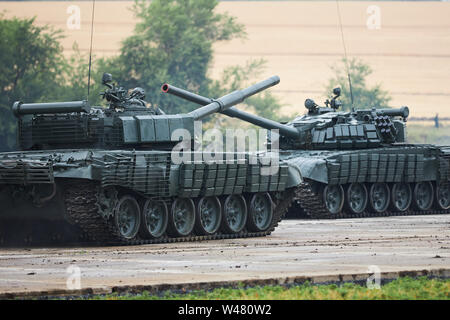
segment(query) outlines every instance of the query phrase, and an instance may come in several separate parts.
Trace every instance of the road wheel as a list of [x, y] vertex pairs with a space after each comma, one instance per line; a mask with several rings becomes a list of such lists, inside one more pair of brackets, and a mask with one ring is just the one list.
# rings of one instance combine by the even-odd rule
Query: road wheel
[[242, 195], [230, 195], [225, 199], [223, 209], [222, 228], [225, 233], [237, 233], [241, 232], [244, 228], [247, 220], [247, 207], [245, 199]]
[[273, 203], [269, 193], [257, 193], [252, 196], [249, 205], [249, 209], [248, 226], [249, 230], [257, 232], [261, 232], [265, 231], [270, 227], [273, 217]]
[[420, 182], [415, 185], [413, 196], [414, 202], [414, 207], [419, 210], [424, 211], [428, 210], [432, 207], [434, 198], [434, 190], [433, 185], [431, 182], [427, 181], [428, 182]]
[[371, 185], [369, 192], [369, 202], [371, 207], [375, 212], [380, 213], [384, 212], [388, 207], [389, 206], [390, 196], [389, 186], [385, 183], [375, 183]]
[[139, 205], [135, 198], [131, 196], [127, 195], [122, 197], [121, 197], [115, 208], [114, 213], [114, 219], [115, 225], [118, 231], [121, 238], [128, 240], [132, 239], [136, 236], [138, 232], [140, 227], [141, 217]]
[[195, 223], [195, 206], [193, 201], [189, 198], [178, 198], [172, 203], [171, 211], [169, 217], [169, 222], [168, 231], [172, 236], [179, 237], [188, 236], [192, 231], [194, 227]]
[[441, 209], [446, 210], [450, 208], [450, 184], [440, 184], [442, 185], [437, 185], [436, 190], [436, 203], [439, 209]]
[[339, 213], [342, 209], [344, 202], [344, 191], [341, 185], [326, 185], [323, 190], [323, 201], [328, 212], [334, 215]]
[[167, 229], [168, 221], [168, 209], [166, 203], [163, 201], [147, 200], [144, 205], [142, 212], [141, 234], [146, 238], [158, 238], [164, 235]]
[[217, 197], [202, 197], [198, 202], [196, 208], [196, 233], [203, 235], [210, 235], [216, 233], [220, 226], [222, 218], [222, 210], [220, 202]]
[[352, 214], [359, 214], [363, 212], [366, 208], [368, 201], [368, 194], [367, 189], [365, 185], [361, 183], [352, 183], [347, 187], [346, 197], [346, 201], [347, 207]]
[[407, 183], [394, 183], [392, 187], [391, 197], [391, 201], [392, 207], [395, 211], [399, 211], [401, 212], [406, 211], [409, 207], [411, 203], [412, 199], [412, 193], [410, 185]]

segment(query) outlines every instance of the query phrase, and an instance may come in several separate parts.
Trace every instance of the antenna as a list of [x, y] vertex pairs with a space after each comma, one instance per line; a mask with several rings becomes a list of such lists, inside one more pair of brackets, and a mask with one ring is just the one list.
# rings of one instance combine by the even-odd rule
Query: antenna
[[89, 55], [89, 62], [88, 79], [87, 98], [86, 100], [89, 101], [90, 87], [91, 70], [92, 58], [92, 53], [93, 35], [93, 26], [94, 22], [95, 4], [95, 0], [93, 0], [92, 9], [91, 28], [90, 46]]
[[347, 74], [348, 75], [349, 87], [351, 98], [352, 110], [354, 107], [354, 102], [352, 90], [351, 76], [350, 75], [348, 63], [347, 53], [344, 36], [342, 23], [341, 18], [339, 3], [339, 0], [336, 0], [336, 4], [337, 8], [339, 23], [340, 27], [341, 35], [343, 46], [344, 51], [345, 63]]

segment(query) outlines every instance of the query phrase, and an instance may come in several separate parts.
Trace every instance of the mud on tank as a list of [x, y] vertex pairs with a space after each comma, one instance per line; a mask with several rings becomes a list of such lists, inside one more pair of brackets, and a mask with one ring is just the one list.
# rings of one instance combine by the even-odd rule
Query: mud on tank
[[275, 76], [243, 90], [235, 91], [186, 114], [167, 115], [157, 108], [147, 108], [144, 91], [139, 87], [130, 92], [114, 84], [110, 74], [104, 74], [102, 81], [106, 88], [102, 95], [109, 105], [107, 108], [90, 106], [86, 101], [43, 103], [14, 103], [12, 110], [17, 118], [18, 144], [20, 151], [0, 153], [0, 241], [4, 243], [26, 243], [51, 242], [88, 240], [103, 244], [132, 244], [262, 236], [270, 235], [294, 199], [293, 187], [289, 188], [289, 165], [281, 163], [278, 171], [272, 175], [263, 176], [259, 173], [265, 165], [261, 158], [270, 156], [266, 154], [230, 153], [225, 161], [214, 163], [205, 161], [202, 154], [189, 149], [189, 160], [182, 163], [173, 163], [170, 150], [182, 140], [175, 132], [182, 129], [193, 137], [194, 122], [216, 112], [222, 112], [250, 96], [277, 84], [280, 78]]

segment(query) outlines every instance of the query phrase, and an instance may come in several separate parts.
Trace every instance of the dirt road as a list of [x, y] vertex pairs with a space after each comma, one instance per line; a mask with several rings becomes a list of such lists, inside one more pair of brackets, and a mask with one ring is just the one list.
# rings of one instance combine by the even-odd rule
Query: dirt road
[[27, 292], [60, 289], [65, 291], [68, 277], [73, 278], [79, 267], [81, 288], [91, 288], [108, 293], [115, 286], [178, 284], [219, 281], [236, 281], [306, 276], [310, 277], [361, 274], [367, 273], [369, 266], [375, 265], [383, 272], [396, 272], [406, 270], [423, 270], [450, 269], [450, 215], [427, 216], [386, 217], [382, 218], [309, 221], [290, 220], [282, 222], [278, 229], [269, 237], [263, 238], [215, 241], [207, 242], [121, 247], [34, 248], [30, 249], [0, 248], [0, 295], [9, 292]]

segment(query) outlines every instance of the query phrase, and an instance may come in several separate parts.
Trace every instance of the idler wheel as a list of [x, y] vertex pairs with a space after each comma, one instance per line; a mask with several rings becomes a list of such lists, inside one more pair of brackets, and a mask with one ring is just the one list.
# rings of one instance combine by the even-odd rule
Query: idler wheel
[[196, 206], [196, 220], [195, 229], [197, 234], [204, 235], [210, 235], [216, 233], [220, 226], [222, 218], [222, 209], [221, 204], [218, 198], [214, 196], [209, 197], [202, 197], [198, 202]]
[[371, 207], [375, 212], [380, 213], [384, 212], [388, 207], [389, 205], [390, 197], [390, 193], [389, 186], [385, 183], [375, 183], [371, 185], [369, 192], [369, 202]]
[[450, 185], [448, 184], [444, 184], [440, 185], [437, 185], [436, 190], [436, 203], [438, 207], [439, 208], [445, 210], [450, 208]]
[[168, 221], [168, 209], [166, 203], [163, 201], [147, 200], [144, 205], [142, 212], [142, 221], [141, 228], [140, 232], [143, 237], [148, 238], [159, 238], [164, 235], [167, 229]]
[[424, 182], [420, 182], [415, 184], [413, 196], [414, 207], [418, 209], [419, 210], [424, 211], [428, 210], [432, 207], [434, 198], [434, 190], [433, 185], [431, 182], [428, 181]]
[[132, 239], [136, 236], [138, 232], [140, 227], [141, 217], [139, 205], [135, 199], [131, 196], [127, 195], [121, 198], [117, 204], [114, 211], [114, 219], [115, 225], [121, 237], [128, 240]]
[[269, 193], [257, 193], [252, 196], [249, 205], [249, 214], [247, 226], [248, 226], [249, 230], [256, 232], [261, 232], [265, 231], [270, 227], [273, 217], [273, 203]]
[[363, 212], [366, 208], [368, 201], [368, 194], [367, 189], [365, 185], [361, 183], [352, 183], [347, 187], [346, 198], [346, 203], [347, 207], [352, 214], [359, 214]]
[[222, 228], [225, 233], [237, 233], [241, 232], [244, 228], [246, 224], [247, 218], [247, 207], [245, 199], [242, 195], [230, 195], [225, 199], [223, 209]]
[[171, 212], [169, 216], [169, 226], [168, 230], [171, 235], [177, 237], [184, 236], [188, 236], [192, 231], [194, 227], [195, 223], [195, 206], [193, 201], [189, 198], [177, 198], [173, 203], [171, 208]]
[[339, 213], [342, 209], [344, 202], [344, 191], [341, 185], [326, 185], [323, 190], [323, 201], [328, 212], [334, 215]]
[[392, 187], [391, 197], [391, 201], [392, 207], [395, 211], [399, 211], [401, 212], [406, 211], [409, 207], [411, 203], [412, 199], [412, 193], [410, 185], [407, 183], [394, 183]]

